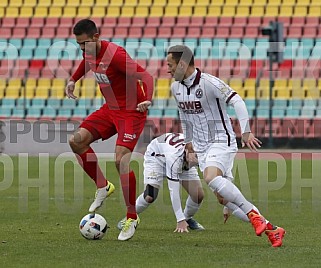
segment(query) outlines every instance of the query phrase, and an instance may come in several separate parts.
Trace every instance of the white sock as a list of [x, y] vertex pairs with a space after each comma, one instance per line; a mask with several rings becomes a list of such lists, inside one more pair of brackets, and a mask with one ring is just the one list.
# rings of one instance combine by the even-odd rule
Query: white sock
[[139, 214], [145, 210], [145, 209], [151, 204], [147, 202], [146, 201], [144, 197], [144, 193], [142, 193], [136, 200], [136, 213]]
[[253, 204], [247, 201], [243, 195], [237, 187], [230, 181], [226, 179], [221, 176], [218, 176], [208, 183], [208, 185], [213, 192], [217, 192], [219, 194], [223, 197], [225, 201], [233, 203], [239, 207], [245, 214], [249, 213], [253, 208]]
[[201, 203], [199, 204], [194, 202], [190, 196], [188, 196], [185, 207], [184, 212], [185, 219], [189, 219], [193, 217], [199, 209], [201, 205]]
[[[249, 218], [248, 217], [239, 207], [234, 204], [230, 202], [228, 202], [225, 206], [231, 211], [232, 215], [233, 215], [243, 221], [248, 222], [249, 222]], [[259, 210], [253, 205], [253, 210], [257, 211], [260, 214]]]

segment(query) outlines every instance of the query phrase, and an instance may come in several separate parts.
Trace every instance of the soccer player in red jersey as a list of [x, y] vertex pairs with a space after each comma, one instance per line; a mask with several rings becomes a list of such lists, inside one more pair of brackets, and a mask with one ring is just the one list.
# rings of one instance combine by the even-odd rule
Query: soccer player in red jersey
[[116, 157], [115, 163], [119, 173], [124, 197], [127, 208], [127, 221], [117, 239], [122, 240], [128, 240], [133, 236], [139, 221], [135, 208], [136, 192], [136, 180], [134, 172], [130, 170], [129, 164], [132, 152], [144, 127], [148, 108], [151, 104], [154, 86], [153, 78], [148, 72], [134, 61], [123, 48], [109, 41], [101, 40], [95, 23], [87, 18], [77, 22], [73, 29], [73, 33], [83, 53], [83, 59], [78, 68], [70, 79], [66, 87], [66, 94], [69, 98], [76, 99], [74, 92], [76, 82], [90, 70], [92, 71], [106, 102], [101, 108], [88, 116], [81, 124], [77, 130], [70, 138], [69, 143], [84, 171], [95, 181], [97, 188], [95, 199], [88, 211], [93, 213], [101, 206], [103, 202], [115, 189], [114, 185], [106, 179], [98, 165], [97, 157], [90, 146], [91, 143], [99, 139], [108, 139], [117, 133], [115, 153]]

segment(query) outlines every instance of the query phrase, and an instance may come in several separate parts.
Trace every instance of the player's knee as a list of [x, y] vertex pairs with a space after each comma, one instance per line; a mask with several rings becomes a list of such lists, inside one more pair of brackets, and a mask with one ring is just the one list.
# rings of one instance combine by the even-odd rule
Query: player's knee
[[194, 195], [192, 196], [191, 197], [193, 201], [194, 202], [198, 204], [201, 204], [204, 198], [204, 192], [202, 188]]
[[144, 192], [144, 197], [145, 201], [149, 203], [153, 203], [157, 198], [159, 190], [158, 188], [154, 187], [151, 185], [147, 184], [147, 185]]

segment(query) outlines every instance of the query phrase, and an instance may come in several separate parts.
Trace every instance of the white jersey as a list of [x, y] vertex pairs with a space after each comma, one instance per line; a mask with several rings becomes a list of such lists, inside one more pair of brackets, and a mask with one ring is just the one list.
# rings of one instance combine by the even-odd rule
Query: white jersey
[[183, 157], [185, 146], [184, 138], [183, 134], [175, 133], [166, 133], [152, 140], [150, 144], [147, 147], [145, 154], [145, 159], [151, 156], [153, 156], [158, 164], [166, 170], [166, 175], [169, 179], [176, 180], [180, 180], [178, 174], [183, 172], [182, 168], [183, 162]]
[[187, 142], [193, 141], [194, 150], [198, 152], [202, 152], [207, 148], [209, 143], [224, 143], [230, 146], [231, 144], [236, 145], [236, 137], [232, 127], [230, 118], [227, 112], [227, 105], [240, 100], [240, 98], [234, 90], [221, 80], [216, 77], [206, 73], [202, 73], [197, 68], [193, 75], [189, 79], [190, 81], [183, 80], [186, 84], [177, 81], [173, 82], [171, 86], [172, 94], [176, 100], [178, 107], [183, 130]]

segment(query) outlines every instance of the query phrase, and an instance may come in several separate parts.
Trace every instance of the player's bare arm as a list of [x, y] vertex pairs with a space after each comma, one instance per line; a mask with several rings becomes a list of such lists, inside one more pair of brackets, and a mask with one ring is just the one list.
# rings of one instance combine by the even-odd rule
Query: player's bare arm
[[245, 147], [245, 145], [252, 151], [257, 151], [257, 149], [261, 147], [262, 142], [257, 138], [250, 132], [247, 132], [242, 134], [242, 147]]
[[144, 112], [147, 111], [149, 106], [151, 106], [151, 101], [145, 100], [147, 101], [144, 101], [140, 103], [137, 104], [137, 106], [136, 110], [140, 112]]

